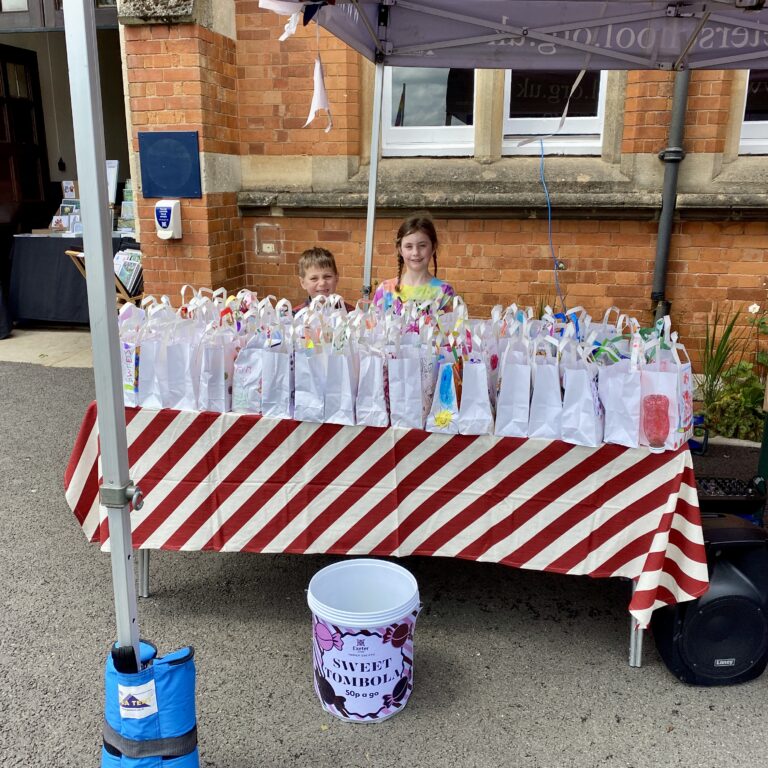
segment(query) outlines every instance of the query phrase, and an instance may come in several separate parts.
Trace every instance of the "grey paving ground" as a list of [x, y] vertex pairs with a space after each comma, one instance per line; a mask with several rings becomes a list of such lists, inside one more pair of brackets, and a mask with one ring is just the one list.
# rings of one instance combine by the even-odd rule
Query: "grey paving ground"
[[[166, 652], [189, 642], [196, 647], [199, 677], [197, 699], [202, 765], [219, 768], [282, 767], [505, 766], [571, 768], [755, 767], [764, 765], [768, 675], [741, 686], [695, 689], [673, 679], [648, 640], [643, 669], [628, 668], [627, 584], [512, 570], [497, 566], [438, 559], [409, 559], [404, 562], [418, 578], [425, 606], [415, 636], [415, 689], [408, 707], [387, 723], [350, 726], [323, 713], [311, 688], [309, 616], [304, 591], [311, 576], [331, 558], [200, 553], [152, 553], [153, 598], [139, 602], [142, 633]], [[0, 766], [98, 766], [103, 701], [102, 668], [114, 629], [109, 559], [86, 541], [63, 500], [62, 476], [80, 419], [93, 394], [92, 371], [0, 362], [0, 647]], [[758, 452], [720, 447], [708, 459], [722, 474], [754, 475]]]

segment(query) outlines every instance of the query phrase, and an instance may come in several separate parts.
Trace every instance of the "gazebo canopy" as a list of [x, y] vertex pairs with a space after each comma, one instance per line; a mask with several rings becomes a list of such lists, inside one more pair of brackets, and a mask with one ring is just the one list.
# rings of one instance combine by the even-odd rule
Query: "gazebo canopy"
[[763, 10], [764, 0], [707, 0], [703, 2], [675, 2], [659, 0], [427, 0], [260, 0], [260, 6], [286, 14], [299, 12], [305, 22], [311, 18], [366, 57], [391, 66], [481, 68], [516, 68], [532, 70], [669, 69], [699, 69], [768, 68], [768, 10]]

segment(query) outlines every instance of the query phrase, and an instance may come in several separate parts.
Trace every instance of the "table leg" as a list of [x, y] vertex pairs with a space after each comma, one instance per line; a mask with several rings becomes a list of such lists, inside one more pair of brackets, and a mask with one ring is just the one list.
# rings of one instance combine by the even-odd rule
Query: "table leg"
[[642, 629], [637, 621], [634, 617], [630, 617], [630, 638], [629, 661], [630, 667], [642, 667], [642, 650], [644, 634], [644, 629]]
[[150, 550], [148, 549], [139, 549], [137, 552], [139, 579], [139, 595], [146, 598], [149, 597], [149, 578]]

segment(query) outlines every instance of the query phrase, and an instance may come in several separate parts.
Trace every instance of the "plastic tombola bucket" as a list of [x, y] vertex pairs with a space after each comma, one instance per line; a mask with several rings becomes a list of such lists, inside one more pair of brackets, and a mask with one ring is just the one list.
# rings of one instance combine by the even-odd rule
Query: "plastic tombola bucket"
[[397, 564], [376, 559], [355, 559], [336, 563], [321, 570], [311, 579], [308, 590], [308, 605], [312, 612], [314, 681], [315, 690], [324, 709], [342, 720], [354, 722], [374, 722], [389, 718], [405, 706], [413, 688], [413, 631], [419, 608], [418, 585], [413, 575]]

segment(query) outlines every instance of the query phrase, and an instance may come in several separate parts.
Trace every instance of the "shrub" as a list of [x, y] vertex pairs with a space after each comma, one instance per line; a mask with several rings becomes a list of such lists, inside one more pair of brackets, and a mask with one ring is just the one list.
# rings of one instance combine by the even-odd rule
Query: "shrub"
[[714, 431], [723, 436], [758, 441], [762, 438], [765, 415], [762, 410], [764, 386], [751, 363], [742, 360], [736, 365], [721, 372], [720, 381], [721, 385], [715, 401], [711, 403], [706, 412], [708, 424]]

